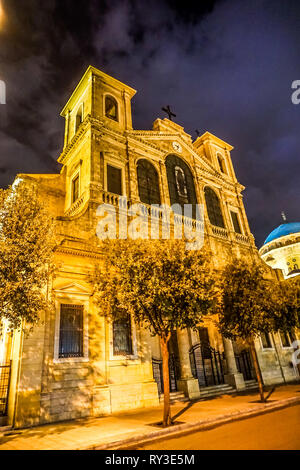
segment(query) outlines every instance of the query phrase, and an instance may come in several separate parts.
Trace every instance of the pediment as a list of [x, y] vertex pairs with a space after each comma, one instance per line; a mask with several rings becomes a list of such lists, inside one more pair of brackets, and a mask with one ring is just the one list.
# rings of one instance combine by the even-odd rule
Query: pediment
[[78, 283], [69, 283], [67, 284], [61, 284], [54, 287], [54, 291], [57, 292], [67, 294], [91, 295], [91, 294], [90, 290], [86, 287]]

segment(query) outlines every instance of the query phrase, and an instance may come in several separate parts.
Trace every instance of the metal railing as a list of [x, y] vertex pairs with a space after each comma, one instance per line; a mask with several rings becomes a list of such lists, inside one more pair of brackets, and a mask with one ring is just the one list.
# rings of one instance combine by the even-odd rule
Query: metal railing
[[[177, 387], [177, 380], [179, 377], [179, 373], [178, 360], [174, 354], [169, 354], [169, 374], [170, 392], [174, 392], [178, 390]], [[152, 358], [153, 376], [157, 384], [159, 394], [162, 394], [164, 390], [163, 387], [163, 376], [162, 359]]]
[[251, 358], [250, 353], [248, 350], [244, 350], [239, 353], [240, 354], [235, 354], [235, 356], [238, 372], [242, 373], [244, 377], [244, 380], [249, 380], [254, 379], [255, 375], [254, 374]]
[[204, 346], [199, 343], [197, 343], [190, 348], [189, 354], [192, 374], [194, 378], [197, 378], [200, 386], [204, 387], [209, 386], [220, 385], [224, 383], [224, 355], [215, 349], [208, 345], [204, 345]]

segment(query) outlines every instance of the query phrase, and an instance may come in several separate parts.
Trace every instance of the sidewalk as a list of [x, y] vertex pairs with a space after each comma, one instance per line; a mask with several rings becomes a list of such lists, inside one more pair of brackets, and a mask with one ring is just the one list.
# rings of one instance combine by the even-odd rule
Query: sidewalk
[[[173, 416], [179, 424], [166, 429], [154, 425], [162, 419], [162, 405], [155, 408], [138, 410], [106, 417], [85, 419], [46, 425], [20, 430], [13, 430], [0, 433], [0, 450], [73, 450], [96, 449], [114, 449], [134, 445], [141, 442], [148, 442], [163, 436], [180, 434], [213, 426], [245, 417], [300, 403], [300, 384], [293, 385], [279, 386], [271, 396], [267, 404], [259, 403], [258, 391], [241, 394], [226, 395], [194, 402], [177, 403], [171, 406]], [[295, 412], [299, 412], [299, 408], [295, 408]]]

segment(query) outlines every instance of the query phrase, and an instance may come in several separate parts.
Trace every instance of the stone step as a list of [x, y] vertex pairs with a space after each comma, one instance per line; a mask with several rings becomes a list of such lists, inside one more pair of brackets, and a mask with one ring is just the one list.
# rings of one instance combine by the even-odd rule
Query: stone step
[[2, 428], [7, 427], [7, 416], [0, 416], [0, 430], [2, 427], [4, 427]]
[[224, 394], [233, 393], [236, 391], [233, 387], [227, 384], [217, 386], [201, 387], [200, 390], [200, 398], [211, 396], [215, 396]]
[[250, 381], [245, 381], [246, 388], [247, 390], [251, 389], [255, 389], [258, 388], [258, 384], [256, 380], [248, 380]]
[[[174, 403], [179, 401], [182, 402], [189, 401], [187, 397], [185, 396], [183, 392], [179, 391], [175, 392], [171, 392], [170, 395], [170, 403]], [[164, 398], [164, 394], [161, 394], [159, 398], [160, 402], [163, 402]]]

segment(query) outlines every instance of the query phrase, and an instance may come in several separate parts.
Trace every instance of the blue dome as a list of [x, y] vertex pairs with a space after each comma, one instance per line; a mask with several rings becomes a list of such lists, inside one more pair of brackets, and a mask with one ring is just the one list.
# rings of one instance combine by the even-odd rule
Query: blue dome
[[264, 243], [265, 244], [266, 244], [270, 242], [283, 236], [285, 236], [294, 233], [300, 233], [300, 222], [291, 222], [293, 223], [289, 223], [283, 224], [278, 227], [272, 231], [266, 239]]

